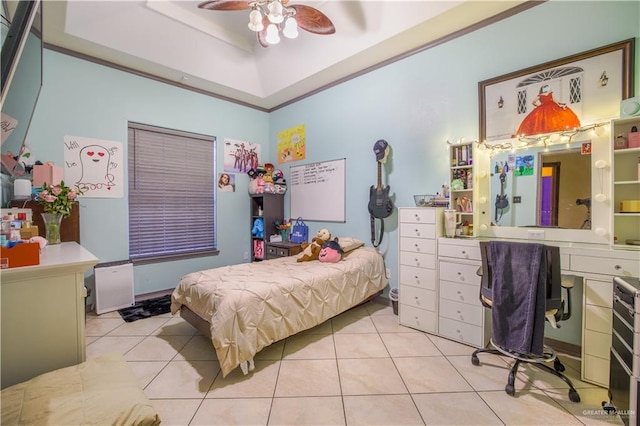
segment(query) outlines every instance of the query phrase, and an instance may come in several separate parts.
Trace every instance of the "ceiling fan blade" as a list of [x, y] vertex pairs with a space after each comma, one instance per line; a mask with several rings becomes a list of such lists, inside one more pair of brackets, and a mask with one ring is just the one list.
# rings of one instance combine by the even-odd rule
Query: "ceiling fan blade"
[[246, 10], [251, 8], [249, 1], [227, 0], [209, 0], [198, 4], [198, 8], [210, 10], [229, 11]]
[[296, 4], [287, 7], [292, 8], [296, 11], [295, 19], [297, 22], [299, 28], [315, 34], [327, 35], [335, 33], [335, 28], [332, 22], [325, 14], [314, 8], [309, 6]]
[[262, 47], [269, 47], [269, 43], [266, 41], [267, 29], [268, 26], [270, 22], [268, 18], [269, 17], [264, 16], [263, 19], [263, 26], [264, 26], [263, 30], [256, 32], [257, 39], [259, 43]]

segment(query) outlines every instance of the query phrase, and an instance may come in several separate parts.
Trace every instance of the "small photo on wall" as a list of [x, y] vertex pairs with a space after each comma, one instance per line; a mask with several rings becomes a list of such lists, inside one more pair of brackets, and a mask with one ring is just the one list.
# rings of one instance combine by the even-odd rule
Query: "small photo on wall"
[[224, 173], [219, 173], [218, 184], [218, 192], [235, 192], [235, 174], [231, 174], [223, 172]]
[[225, 172], [230, 172], [247, 173], [249, 170], [257, 168], [261, 154], [261, 146], [250, 142], [225, 138], [224, 143], [224, 156], [223, 163]]
[[517, 156], [515, 163], [515, 169], [514, 176], [529, 176], [533, 175], [534, 171], [534, 155], [525, 155], [523, 156]]

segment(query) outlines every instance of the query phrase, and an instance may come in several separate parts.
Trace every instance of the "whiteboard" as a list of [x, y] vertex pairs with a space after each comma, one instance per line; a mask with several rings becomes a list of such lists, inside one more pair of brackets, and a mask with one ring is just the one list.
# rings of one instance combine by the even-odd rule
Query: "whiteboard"
[[309, 164], [298, 166], [291, 166], [289, 183], [290, 191], [290, 212], [293, 219], [301, 217], [306, 221], [346, 222], [345, 202], [346, 180], [346, 158]]

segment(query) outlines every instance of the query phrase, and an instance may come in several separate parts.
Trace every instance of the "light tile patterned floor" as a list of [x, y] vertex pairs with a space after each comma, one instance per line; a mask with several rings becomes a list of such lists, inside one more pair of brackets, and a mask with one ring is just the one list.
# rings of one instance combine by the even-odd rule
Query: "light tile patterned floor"
[[608, 399], [605, 389], [580, 381], [580, 360], [564, 355], [565, 372], [573, 382], [581, 396], [581, 403], [570, 403], [565, 382], [530, 366], [521, 368], [517, 378], [515, 398], [504, 393], [510, 360], [490, 355], [480, 355], [481, 366], [472, 366], [470, 356], [474, 348], [398, 325], [398, 319], [390, 307], [374, 301], [347, 312], [317, 327], [271, 345], [256, 356], [255, 371], [244, 377], [239, 368], [223, 379], [211, 342], [180, 318], [164, 315], [125, 324], [117, 312], [100, 315], [89, 314], [86, 323], [87, 359], [108, 353], [120, 353], [128, 361], [140, 384], [159, 412], [164, 425], [582, 425], [622, 424], [619, 418], [602, 413], [601, 402]]

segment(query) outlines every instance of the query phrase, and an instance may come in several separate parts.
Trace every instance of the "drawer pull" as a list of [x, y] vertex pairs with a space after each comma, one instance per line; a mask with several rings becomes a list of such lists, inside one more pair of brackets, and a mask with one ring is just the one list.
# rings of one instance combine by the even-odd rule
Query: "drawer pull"
[[416, 236], [420, 236], [420, 233], [418, 229], [415, 229], [415, 232]]
[[416, 220], [416, 221], [420, 221], [420, 216], [418, 214], [414, 214], [414, 216]]
[[614, 268], [616, 270], [621, 270], [622, 268], [622, 266], [620, 265], [615, 265]]

